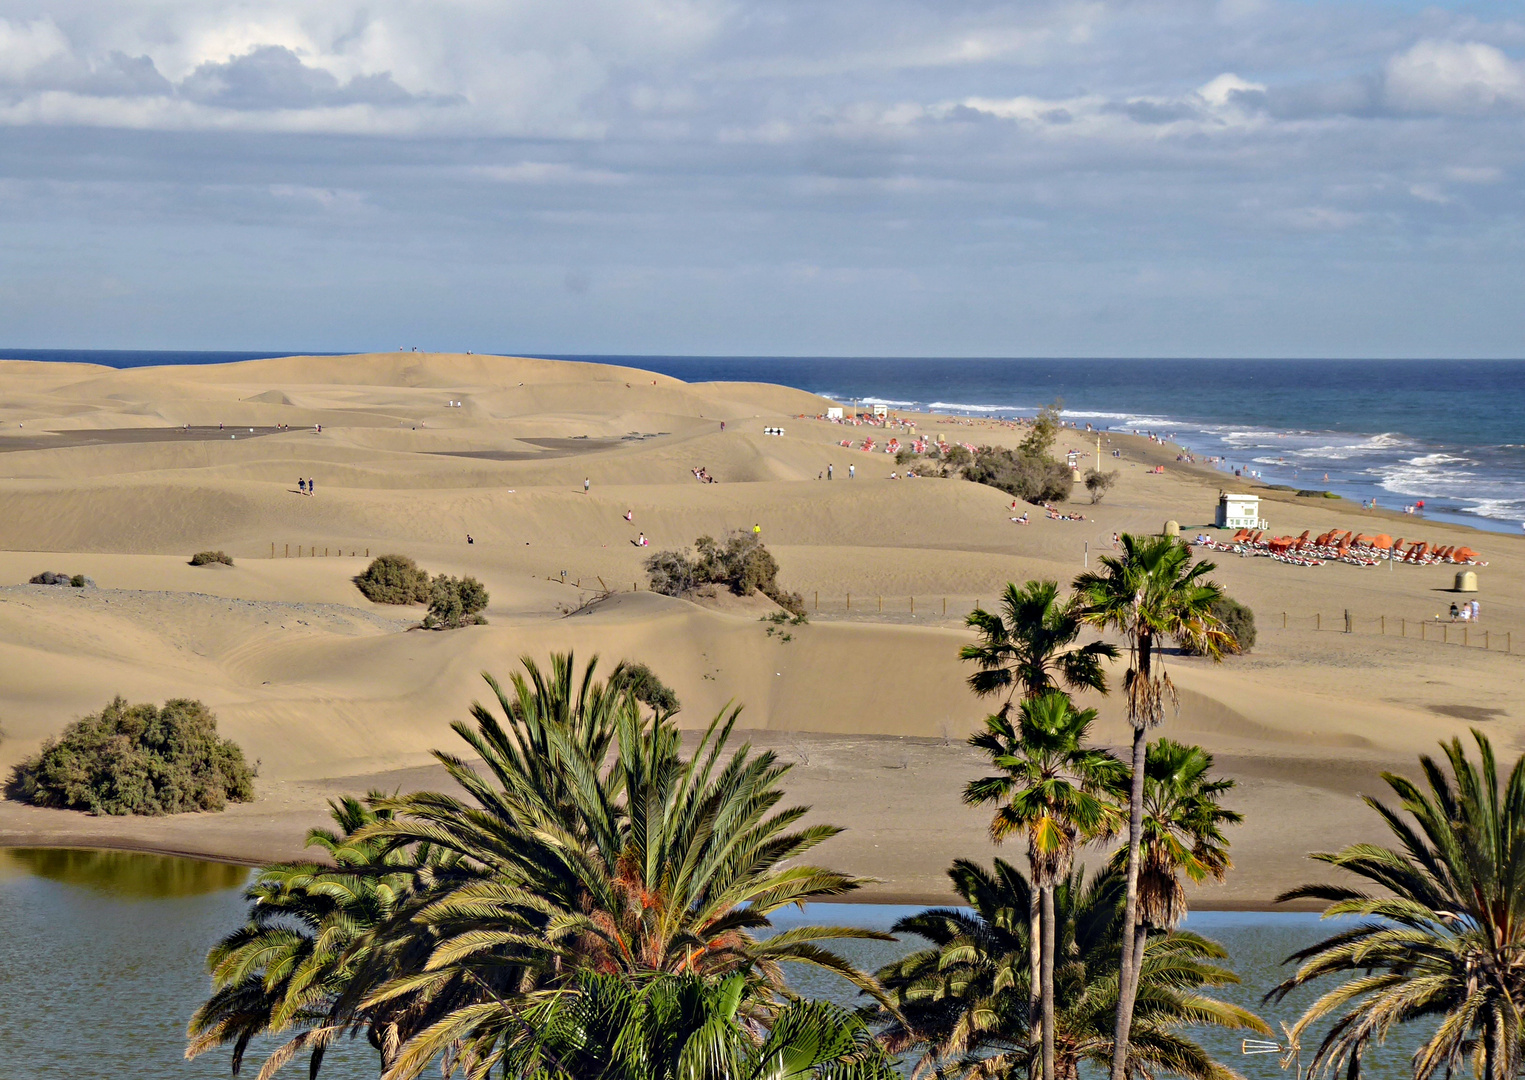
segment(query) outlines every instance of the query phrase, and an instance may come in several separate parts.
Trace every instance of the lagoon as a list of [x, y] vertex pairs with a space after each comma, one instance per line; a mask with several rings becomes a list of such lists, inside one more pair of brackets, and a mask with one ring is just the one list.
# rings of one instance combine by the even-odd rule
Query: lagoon
[[[108, 1075], [145, 1080], [209, 1080], [230, 1075], [227, 1053], [211, 1053], [191, 1063], [183, 1059], [185, 1023], [208, 990], [203, 961], [209, 945], [240, 923], [245, 909], [239, 892], [251, 873], [245, 867], [158, 855], [71, 849], [0, 849], [0, 1080], [59, 1080]], [[1285, 975], [1281, 960], [1330, 931], [1309, 914], [1201, 912], [1192, 914], [1188, 927], [1226, 946], [1243, 983], [1223, 994], [1272, 1020], [1294, 1021], [1309, 994], [1276, 1006], [1260, 1006], [1260, 995]], [[781, 922], [850, 925], [886, 930], [914, 908], [885, 905], [821, 904]], [[1206, 1033], [1202, 1039], [1219, 1059], [1251, 1080], [1293, 1078], [1278, 1067], [1276, 1056], [1241, 1057], [1237, 1035]], [[364, 1041], [335, 1047], [325, 1061], [322, 1076], [334, 1080], [375, 1080], [377, 1058]], [[1369, 1054], [1362, 1068], [1367, 1080], [1399, 1080], [1409, 1074], [1407, 1055], [1416, 1040], [1410, 1037]], [[920, 945], [912, 941], [845, 943], [842, 950], [861, 966], [874, 968]], [[804, 973], [795, 984], [802, 993], [852, 1003], [852, 987], [825, 973]], [[251, 1047], [245, 1075], [254, 1075], [265, 1053]], [[299, 1059], [281, 1073], [294, 1078], [305, 1075], [305, 1061]]]

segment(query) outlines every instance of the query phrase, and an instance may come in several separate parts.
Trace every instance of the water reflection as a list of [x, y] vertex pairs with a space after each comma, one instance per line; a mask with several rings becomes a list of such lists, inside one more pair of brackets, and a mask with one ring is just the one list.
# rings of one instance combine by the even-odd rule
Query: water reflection
[[162, 899], [191, 897], [239, 888], [248, 880], [251, 871], [244, 866], [152, 854], [98, 849], [36, 848], [0, 849], [0, 871], [16, 872], [106, 893], [121, 899]]

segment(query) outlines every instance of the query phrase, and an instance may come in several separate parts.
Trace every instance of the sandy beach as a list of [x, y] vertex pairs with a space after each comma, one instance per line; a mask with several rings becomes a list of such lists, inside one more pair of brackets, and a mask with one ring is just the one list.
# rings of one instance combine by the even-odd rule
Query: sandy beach
[[[958, 794], [982, 762], [962, 741], [987, 711], [964, 687], [962, 615], [1012, 580], [1070, 579], [1120, 531], [1155, 532], [1170, 518], [1189, 536], [1210, 523], [1219, 489], [1240, 490], [1232, 476], [1176, 461], [1177, 448], [1126, 435], [1101, 436], [1119, 482], [1094, 508], [1081, 489], [1065, 508], [1088, 519], [1012, 524], [1007, 494], [960, 480], [890, 479], [894, 458], [838, 445], [894, 435], [813, 419], [833, 403], [787, 387], [684, 382], [630, 368], [471, 355], [399, 353], [128, 370], [0, 360], [0, 769], [7, 769], [72, 720], [121, 694], [135, 701], [197, 696], [260, 767], [257, 801], [218, 814], [116, 820], [0, 802], [0, 844], [134, 847], [251, 862], [292, 856], [335, 794], [440, 784], [428, 750], [456, 747], [448, 725], [487, 693], [481, 671], [507, 679], [523, 654], [543, 660], [555, 651], [647, 662], [682, 698], [684, 727], [700, 728], [729, 702], [743, 703], [747, 738], [791, 761], [790, 794], [848, 832], [821, 850], [822, 861], [880, 879], [863, 899], [941, 902], [951, 857], [988, 857], [987, 812], [963, 807]], [[1231, 800], [1247, 819], [1231, 836], [1236, 867], [1227, 883], [1193, 898], [1202, 907], [1258, 907], [1317, 872], [1304, 853], [1381, 835], [1359, 795], [1383, 793], [1382, 770], [1417, 771], [1416, 756], [1477, 725], [1509, 759], [1525, 750], [1525, 540], [1263, 489], [1262, 512], [1276, 534], [1349, 528], [1481, 550], [1478, 625], [1435, 624], [1452, 602], [1453, 567], [1292, 567], [1261, 558], [1214, 556], [1226, 592], [1255, 609], [1260, 636], [1253, 652], [1218, 665], [1170, 656], [1182, 706], [1164, 730], [1207, 747], [1239, 785]], [[642, 564], [649, 552], [755, 524], [811, 616], [787, 641], [766, 634], [756, 604], [689, 602], [646, 592]], [[475, 575], [490, 589], [489, 625], [445, 633], [412, 630], [423, 611], [370, 604], [351, 583], [371, 554], [407, 553], [430, 571]], [[1013, 444], [1021, 434], [1007, 424], [938, 416], [907, 417], [919, 433], [956, 442]], [[1099, 698], [1099, 739], [1120, 746], [1128, 737], [1119, 701]], [[89, 575], [94, 589], [25, 584], [45, 570]], [[205, 548], [228, 551], [234, 567], [190, 567], [188, 556]], [[1066, 430], [1057, 447], [1094, 454], [1096, 436]]]

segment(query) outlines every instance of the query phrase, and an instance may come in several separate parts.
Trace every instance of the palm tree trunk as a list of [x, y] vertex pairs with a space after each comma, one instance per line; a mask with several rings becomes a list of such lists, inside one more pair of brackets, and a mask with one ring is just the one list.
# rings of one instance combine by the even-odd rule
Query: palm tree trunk
[[1042, 983], [1041, 962], [1044, 947], [1041, 924], [1041, 890], [1035, 886], [1030, 889], [1030, 932], [1029, 936], [1030, 956], [1029, 1019], [1031, 1043], [1036, 1044], [1041, 1040], [1042, 1023], [1041, 1014], [1041, 987]]
[[[1135, 930], [1138, 924], [1138, 882], [1141, 858], [1143, 803], [1147, 743], [1146, 716], [1130, 716], [1134, 726], [1129, 822], [1129, 850], [1127, 864], [1127, 885], [1121, 941], [1119, 997], [1115, 1022], [1111, 1080], [1125, 1080], [1127, 1053], [1136, 986], [1134, 966]], [[1134, 678], [1144, 680], [1146, 689], [1150, 678], [1150, 640], [1141, 634], [1137, 647], [1137, 668]]]
[[1055, 1027], [1054, 972], [1055, 940], [1054, 885], [1048, 884], [1042, 889], [1042, 930], [1043, 944], [1041, 978], [1042, 1014], [1042, 1059], [1044, 1080], [1057, 1080], [1055, 1069]]
[[1130, 982], [1129, 997], [1130, 1005], [1136, 1002], [1138, 989], [1141, 979], [1141, 971], [1149, 933], [1149, 925], [1141, 920], [1136, 926], [1134, 938], [1134, 947], [1130, 964]]

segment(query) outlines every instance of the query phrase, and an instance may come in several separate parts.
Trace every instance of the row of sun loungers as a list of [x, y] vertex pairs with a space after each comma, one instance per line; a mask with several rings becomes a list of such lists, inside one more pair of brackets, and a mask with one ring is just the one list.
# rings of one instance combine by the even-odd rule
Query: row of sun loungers
[[1243, 554], [1264, 555], [1292, 565], [1317, 566], [1329, 561], [1337, 561], [1359, 566], [1376, 566], [1383, 560], [1413, 565], [1488, 565], [1473, 548], [1457, 545], [1436, 545], [1415, 541], [1407, 544], [1403, 538], [1396, 539], [1386, 534], [1371, 536], [1336, 529], [1312, 538], [1310, 529], [1297, 537], [1267, 537], [1264, 531], [1240, 528], [1227, 542], [1199, 536], [1199, 543], [1215, 550]]

